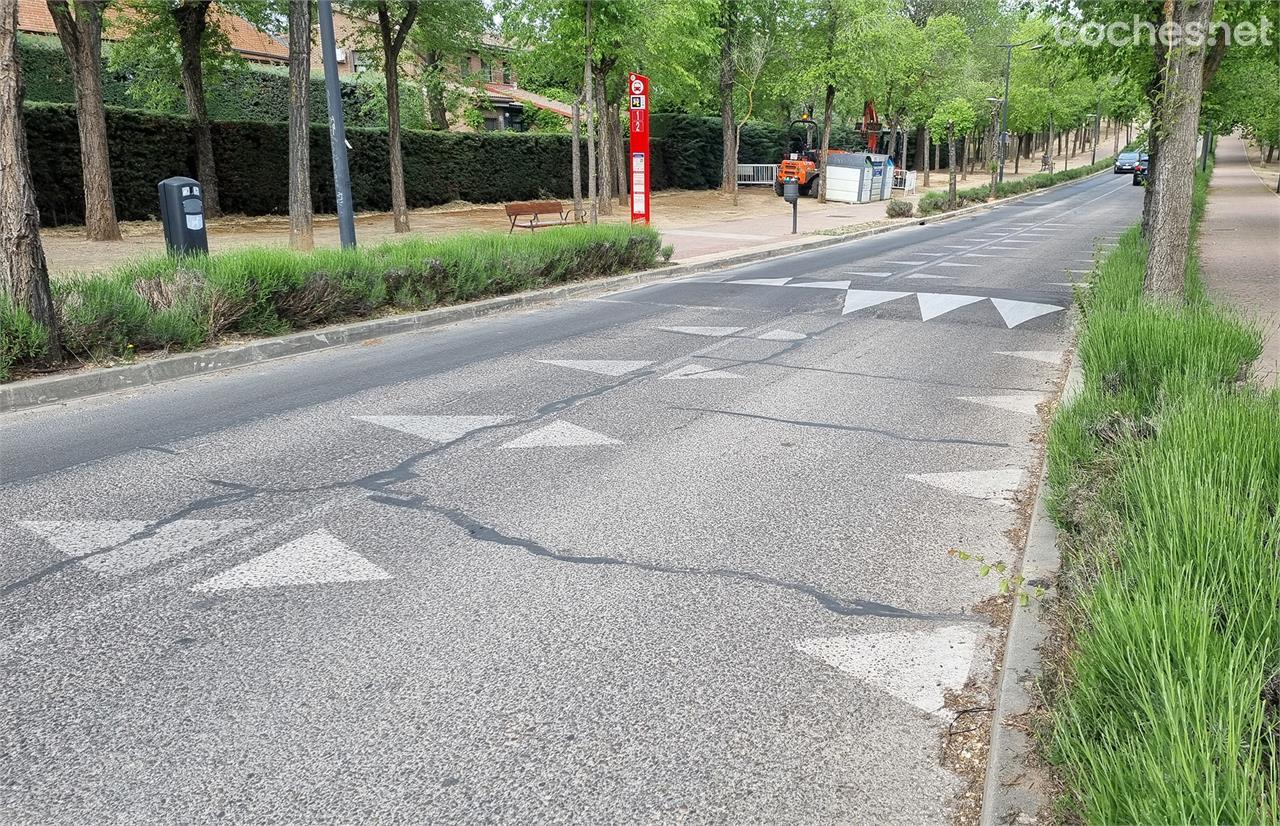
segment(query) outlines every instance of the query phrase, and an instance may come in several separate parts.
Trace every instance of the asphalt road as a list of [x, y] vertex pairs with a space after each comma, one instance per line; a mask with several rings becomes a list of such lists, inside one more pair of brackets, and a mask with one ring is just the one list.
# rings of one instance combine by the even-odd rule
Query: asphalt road
[[0, 588], [1, 802], [6, 823], [392, 822], [947, 822], [963, 781], [940, 763], [950, 697], [987, 691], [999, 630], [973, 610], [997, 585], [946, 553], [952, 547], [1010, 560], [1017, 496], [1036, 476], [1036, 405], [1052, 395], [1062, 374], [1072, 289], [1099, 246], [1138, 217], [1142, 194], [1124, 177], [1101, 176], [983, 214], [709, 274], [1, 418]]

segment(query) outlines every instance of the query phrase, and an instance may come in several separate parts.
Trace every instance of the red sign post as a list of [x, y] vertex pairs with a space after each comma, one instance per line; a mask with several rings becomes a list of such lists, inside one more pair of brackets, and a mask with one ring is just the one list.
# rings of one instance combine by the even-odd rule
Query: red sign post
[[631, 182], [631, 223], [642, 221], [648, 225], [650, 218], [650, 183], [649, 78], [635, 73], [630, 73], [628, 79], [630, 106], [630, 160]]

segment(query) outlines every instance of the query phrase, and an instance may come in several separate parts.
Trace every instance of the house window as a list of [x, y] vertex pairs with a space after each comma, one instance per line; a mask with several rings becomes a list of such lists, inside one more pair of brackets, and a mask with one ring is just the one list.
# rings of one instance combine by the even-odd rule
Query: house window
[[484, 119], [484, 127], [485, 131], [500, 131], [500, 119], [496, 116], [486, 116]]

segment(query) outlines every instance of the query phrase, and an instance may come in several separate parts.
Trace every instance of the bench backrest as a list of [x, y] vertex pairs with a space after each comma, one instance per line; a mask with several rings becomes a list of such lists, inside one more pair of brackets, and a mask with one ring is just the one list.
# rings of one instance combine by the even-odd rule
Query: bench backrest
[[558, 216], [564, 212], [560, 201], [539, 201], [513, 202], [506, 204], [505, 211], [508, 216], [531, 215], [535, 214], [542, 215], [548, 215], [553, 214]]

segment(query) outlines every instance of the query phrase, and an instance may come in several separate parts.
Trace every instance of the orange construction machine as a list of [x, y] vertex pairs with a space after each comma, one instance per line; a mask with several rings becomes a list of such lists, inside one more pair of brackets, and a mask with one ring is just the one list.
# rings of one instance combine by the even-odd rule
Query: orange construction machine
[[[800, 195], [806, 196], [811, 194], [820, 173], [819, 157], [820, 151], [812, 146], [813, 128], [817, 124], [807, 112], [801, 118], [791, 122], [791, 126], [802, 125], [805, 131], [803, 150], [790, 152], [780, 161], [774, 184], [775, 195], [782, 196], [784, 191], [783, 186], [785, 180], [793, 179], [798, 182]], [[868, 99], [864, 105], [863, 120], [856, 126], [862, 133], [869, 152], [876, 153], [882, 126], [875, 110], [874, 101]], [[842, 154], [845, 150], [829, 149], [828, 154]]]

